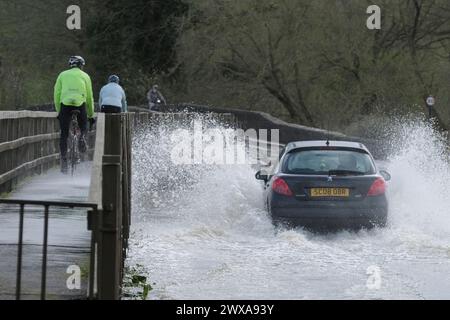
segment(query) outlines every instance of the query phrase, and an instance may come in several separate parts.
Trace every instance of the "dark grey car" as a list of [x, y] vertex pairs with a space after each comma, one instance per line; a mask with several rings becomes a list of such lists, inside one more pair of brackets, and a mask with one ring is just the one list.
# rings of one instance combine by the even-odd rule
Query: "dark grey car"
[[256, 174], [256, 178], [264, 181], [266, 206], [275, 224], [280, 223], [314, 229], [345, 228], [371, 228], [375, 226], [386, 226], [388, 211], [388, 203], [386, 197], [386, 181], [390, 180], [390, 175], [385, 171], [379, 171], [372, 156], [367, 148], [362, 144], [353, 142], [333, 141], [302, 141], [289, 143], [285, 148], [280, 156], [280, 160], [272, 173], [266, 174], [260, 171]]

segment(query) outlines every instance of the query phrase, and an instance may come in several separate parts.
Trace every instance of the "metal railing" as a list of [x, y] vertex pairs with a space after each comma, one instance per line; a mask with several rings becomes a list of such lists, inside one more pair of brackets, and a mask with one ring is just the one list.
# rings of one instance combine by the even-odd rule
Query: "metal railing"
[[[47, 261], [50, 211], [51, 207], [89, 209], [87, 228], [91, 232], [88, 298], [93, 299], [120, 299], [122, 281], [131, 220], [131, 138], [134, 113], [111, 115], [98, 114], [97, 129], [95, 135], [94, 159], [91, 177], [91, 183], [88, 203], [81, 203], [58, 201], [41, 201], [6, 199], [0, 199], [0, 204], [19, 206], [19, 227], [15, 297], [19, 300], [22, 294], [22, 270], [24, 238], [24, 222], [25, 210], [27, 206], [42, 206], [44, 214], [43, 225], [44, 232], [42, 245], [41, 287], [40, 298], [44, 300], [47, 294]], [[0, 144], [0, 150], [15, 150], [19, 147], [38, 142], [42, 138], [53, 145], [60, 136], [54, 133], [33, 137], [34, 131], [28, 132], [24, 140], [20, 131], [15, 126], [22, 126], [20, 121], [12, 123], [9, 119], [26, 118], [27, 114], [8, 113], [3, 115], [3, 119], [7, 119], [8, 125], [7, 135], [2, 138], [10, 141]], [[40, 158], [43, 150], [33, 154], [30, 159]], [[12, 166], [7, 170], [15, 172], [14, 163], [8, 163]], [[41, 112], [28, 115], [36, 117], [40, 116]], [[48, 152], [53, 153], [55, 148], [48, 148]], [[45, 115], [44, 118], [50, 118], [54, 115]], [[11, 135], [11, 129], [17, 133]], [[54, 119], [52, 125], [53, 130]]]
[[[0, 204], [11, 205], [18, 205], [20, 208], [18, 246], [17, 260], [16, 279], [16, 284], [15, 297], [17, 301], [21, 299], [22, 270], [24, 226], [25, 208], [27, 206], [42, 206], [44, 209], [43, 236], [42, 251], [41, 282], [40, 299], [45, 301], [46, 295], [47, 271], [48, 236], [49, 234], [48, 230], [50, 211], [50, 207], [71, 208], [69, 209], [80, 208], [90, 209], [91, 214], [97, 214], [97, 205], [89, 203], [76, 203], [70, 202], [48, 201], [20, 200], [16, 199], [0, 199]], [[90, 297], [92, 293], [93, 283], [89, 283]], [[91, 266], [93, 263], [93, 258], [91, 255]], [[92, 276], [93, 271], [91, 267], [90, 271]], [[90, 281], [94, 278], [91, 276]], [[91, 245], [91, 251], [92, 249], [92, 243]]]

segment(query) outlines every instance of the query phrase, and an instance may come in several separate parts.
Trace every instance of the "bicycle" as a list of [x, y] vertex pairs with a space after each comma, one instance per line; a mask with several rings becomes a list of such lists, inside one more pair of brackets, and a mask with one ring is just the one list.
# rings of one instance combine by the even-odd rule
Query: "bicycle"
[[79, 142], [81, 138], [81, 131], [78, 124], [78, 116], [80, 113], [80, 111], [72, 111], [71, 114], [72, 116], [69, 128], [69, 134], [67, 142], [68, 149], [67, 152], [67, 160], [71, 167], [71, 173], [73, 177], [77, 165], [81, 162], [81, 157], [79, 149]]

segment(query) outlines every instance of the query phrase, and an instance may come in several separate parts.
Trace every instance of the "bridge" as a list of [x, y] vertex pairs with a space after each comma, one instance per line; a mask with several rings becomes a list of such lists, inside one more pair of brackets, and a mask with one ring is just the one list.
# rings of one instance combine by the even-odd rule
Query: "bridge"
[[[189, 172], [181, 168], [178, 176], [173, 174], [177, 167], [165, 167], [162, 179], [153, 171], [142, 172], [146, 166], [160, 165], [163, 169], [165, 164], [151, 161], [161, 161], [167, 163], [168, 159], [145, 158], [152, 147], [163, 153], [169, 150], [159, 150], [151, 137], [159, 139], [170, 139], [170, 133], [177, 128], [189, 128], [197, 118], [203, 127], [239, 128], [243, 130], [255, 130], [257, 139], [262, 138], [260, 130], [278, 130], [276, 134], [264, 135], [266, 140], [277, 137], [280, 145], [295, 140], [310, 140], [323, 139], [360, 141], [367, 145], [378, 159], [383, 159], [390, 151], [385, 144], [374, 140], [346, 136], [340, 133], [286, 123], [265, 113], [239, 110], [215, 109], [192, 105], [171, 106], [165, 113], [151, 113], [136, 107], [130, 107], [130, 113], [118, 115], [97, 114], [96, 130], [89, 133], [90, 160], [79, 167], [74, 177], [61, 175], [58, 170], [59, 160], [58, 146], [59, 128], [55, 113], [43, 111], [0, 112], [0, 222], [0, 252], [4, 258], [0, 263], [0, 299], [119, 299], [124, 296], [124, 280], [131, 272], [125, 262], [129, 254], [130, 242], [138, 246], [150, 238], [131, 233], [133, 214], [148, 206], [156, 217], [164, 216], [164, 203], [172, 203], [179, 195], [169, 191], [172, 185], [187, 179], [195, 180], [196, 170]], [[133, 179], [138, 187], [155, 181], [161, 190], [166, 191], [165, 195], [144, 193], [132, 197]], [[152, 181], [141, 181], [143, 175], [156, 175]], [[283, 235], [302, 241], [297, 234], [288, 234]], [[219, 266], [214, 268], [220, 274], [227, 271]], [[143, 257], [133, 256], [130, 260], [141, 261]], [[443, 266], [448, 267], [448, 260], [442, 258]], [[190, 193], [189, 186], [181, 192]], [[264, 148], [260, 143], [256, 148]], [[138, 169], [139, 175], [133, 174]], [[77, 274], [81, 280], [77, 282]]]

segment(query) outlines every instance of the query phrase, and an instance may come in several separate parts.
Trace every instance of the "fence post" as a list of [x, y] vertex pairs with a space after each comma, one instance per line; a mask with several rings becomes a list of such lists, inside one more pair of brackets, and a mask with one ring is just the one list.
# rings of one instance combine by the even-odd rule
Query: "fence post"
[[102, 203], [103, 211], [99, 218], [100, 221], [98, 273], [98, 298], [104, 300], [117, 300], [120, 296], [120, 289], [122, 277], [122, 237], [121, 233], [122, 225], [122, 148], [122, 119], [120, 115], [105, 115], [105, 137], [104, 152], [102, 168]]
[[123, 210], [122, 214], [123, 228], [123, 254], [125, 259], [126, 254], [126, 250], [128, 247], [128, 241], [130, 229], [131, 220], [130, 219], [130, 210], [131, 206], [130, 202], [131, 196], [131, 133], [131, 114], [124, 114], [124, 121], [123, 134], [122, 138], [124, 144], [122, 149], [123, 155], [123, 161], [122, 165], [123, 171], [123, 180], [122, 182], [123, 188], [122, 192], [123, 202], [122, 206]]

